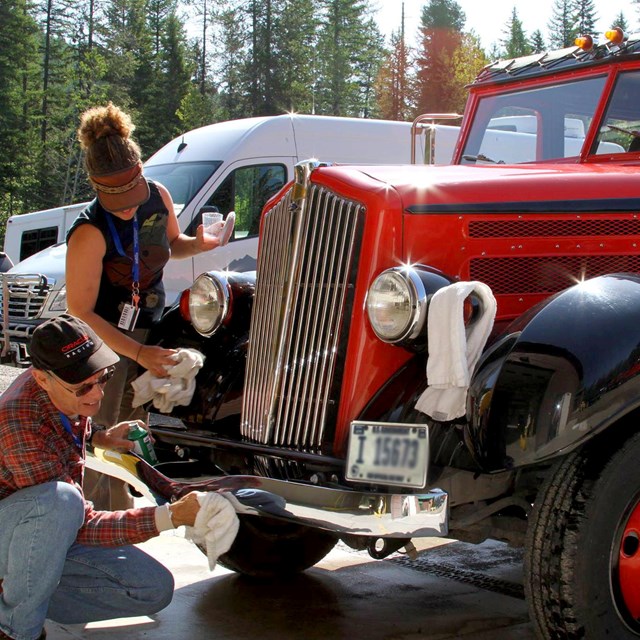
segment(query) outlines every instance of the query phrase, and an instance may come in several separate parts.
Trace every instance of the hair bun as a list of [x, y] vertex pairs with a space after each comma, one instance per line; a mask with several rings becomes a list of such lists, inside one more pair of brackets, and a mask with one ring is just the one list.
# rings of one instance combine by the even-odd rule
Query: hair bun
[[116, 106], [110, 101], [107, 106], [97, 107], [89, 109], [82, 114], [81, 119], [80, 126], [78, 130], [78, 139], [85, 150], [99, 140], [111, 136], [118, 136], [124, 139], [128, 139], [135, 128], [129, 115]]

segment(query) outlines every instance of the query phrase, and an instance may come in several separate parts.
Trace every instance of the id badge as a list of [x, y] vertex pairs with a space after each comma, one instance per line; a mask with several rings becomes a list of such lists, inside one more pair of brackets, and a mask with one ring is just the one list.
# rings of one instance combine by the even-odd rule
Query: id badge
[[134, 307], [132, 304], [126, 303], [123, 308], [118, 324], [118, 328], [123, 329], [127, 331], [133, 331], [135, 328], [139, 313], [139, 308]]

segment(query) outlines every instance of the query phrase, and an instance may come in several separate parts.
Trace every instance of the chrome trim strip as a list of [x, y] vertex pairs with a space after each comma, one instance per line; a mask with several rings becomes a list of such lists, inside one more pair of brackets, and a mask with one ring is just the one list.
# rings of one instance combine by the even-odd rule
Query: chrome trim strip
[[[247, 489], [259, 489], [283, 498], [287, 502], [283, 508], [274, 501], [273, 506], [266, 505], [259, 510], [251, 506], [257, 516], [273, 517], [294, 523], [330, 531], [336, 534], [396, 538], [419, 537], [440, 537], [448, 535], [448, 494], [438, 489], [412, 494], [373, 494], [309, 485], [254, 476], [226, 476], [237, 487], [244, 483]], [[111, 460], [101, 460], [90, 454], [86, 461], [87, 467], [119, 478], [130, 484], [148, 498], [155, 500], [148, 487], [141, 479], [118, 462], [123, 455], [106, 450], [103, 455]]]
[[[381, 537], [427, 537], [446, 536], [448, 532], [448, 494], [437, 489], [417, 494], [373, 494], [357, 491], [348, 491], [258, 477], [248, 477], [249, 488], [258, 488], [286, 499], [286, 509], [264, 510], [258, 515], [273, 516], [293, 522], [327, 530], [335, 533]], [[251, 487], [251, 482], [257, 482], [256, 487]]]

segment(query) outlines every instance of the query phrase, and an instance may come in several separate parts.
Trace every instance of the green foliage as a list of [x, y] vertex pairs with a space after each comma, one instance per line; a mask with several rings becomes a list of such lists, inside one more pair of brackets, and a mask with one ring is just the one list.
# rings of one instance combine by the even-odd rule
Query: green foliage
[[4, 237], [5, 221], [8, 216], [26, 211], [30, 205], [29, 196], [37, 181], [36, 173], [38, 164], [36, 158], [39, 143], [40, 123], [38, 111], [40, 104], [38, 56], [38, 28], [34, 18], [27, 11], [28, 7], [25, 0], [4, 0], [0, 5], [0, 147], [4, 151], [0, 156], [0, 237]]
[[391, 38], [391, 46], [381, 66], [376, 83], [376, 89], [377, 101], [380, 117], [393, 120], [404, 121], [411, 119], [414, 115], [416, 110], [416, 80], [410, 60], [415, 55], [412, 49], [406, 44], [403, 30], [404, 24], [402, 30], [392, 33]]
[[[89, 107], [112, 101], [130, 113], [136, 126], [135, 136], [145, 157], [182, 132], [217, 121], [288, 112], [410, 120], [421, 112], [462, 112], [466, 98], [465, 86], [489, 60], [474, 34], [465, 32], [465, 14], [456, 0], [425, 0], [421, 15], [417, 48], [408, 47], [404, 24], [386, 43], [375, 21], [376, 0], [0, 0], [0, 144], [4, 152], [0, 158], [0, 235], [8, 215], [82, 201], [93, 195], [85, 178], [76, 132], [79, 115]], [[595, 18], [592, 0], [555, 0], [551, 46], [560, 46], [579, 28], [587, 28]], [[502, 45], [510, 56], [544, 49], [542, 34], [536, 31], [528, 42], [515, 10]], [[403, 4], [397, 3], [399, 21]], [[501, 52], [494, 48], [493, 59]]]
[[502, 42], [506, 58], [515, 58], [527, 55], [531, 53], [531, 47], [528, 41], [521, 22], [514, 6], [511, 17], [506, 26], [505, 31], [506, 37]]
[[596, 31], [597, 14], [595, 8], [594, 0], [575, 0], [574, 10], [575, 28], [578, 35], [595, 35]]
[[546, 50], [546, 46], [544, 38], [542, 32], [538, 29], [533, 32], [529, 45], [532, 53], [540, 53]]
[[491, 62], [491, 61], [480, 45], [479, 38], [472, 32], [463, 34], [460, 45], [454, 52], [452, 60], [453, 65], [452, 69], [455, 82], [453, 86], [457, 91], [451, 95], [451, 104], [450, 111], [457, 113], [462, 114], [465, 106], [467, 97], [466, 86], [473, 81], [482, 68]]
[[616, 18], [611, 26], [614, 27], [619, 27], [626, 33], [629, 31], [630, 27], [628, 22], [623, 12], [621, 11]]
[[373, 86], [379, 70], [384, 50], [382, 37], [376, 24], [371, 18], [372, 9], [368, 0], [319, 0], [317, 4], [321, 6], [320, 23], [315, 63], [316, 77], [314, 92], [314, 113], [326, 115], [363, 117], [370, 112], [370, 102], [373, 91]]
[[456, 86], [456, 80], [451, 70], [457, 50], [462, 43], [465, 14], [455, 0], [432, 0], [423, 7], [421, 17], [421, 40], [419, 45], [418, 74], [417, 78], [419, 94], [418, 111], [422, 113], [447, 112], [455, 111], [455, 106], [458, 102], [459, 87]]
[[552, 48], [559, 48], [568, 47], [572, 45], [578, 32], [575, 16], [575, 5], [574, 0], [555, 0], [552, 15], [548, 25], [549, 33], [549, 42]]

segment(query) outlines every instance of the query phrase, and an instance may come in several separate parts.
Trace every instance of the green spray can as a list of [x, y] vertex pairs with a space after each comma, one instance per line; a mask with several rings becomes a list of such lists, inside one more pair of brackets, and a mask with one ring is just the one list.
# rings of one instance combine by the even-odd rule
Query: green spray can
[[130, 428], [127, 439], [134, 442], [134, 452], [136, 453], [147, 462], [152, 465], [156, 465], [158, 460], [148, 431], [143, 428], [136, 422], [130, 422], [129, 425]]

